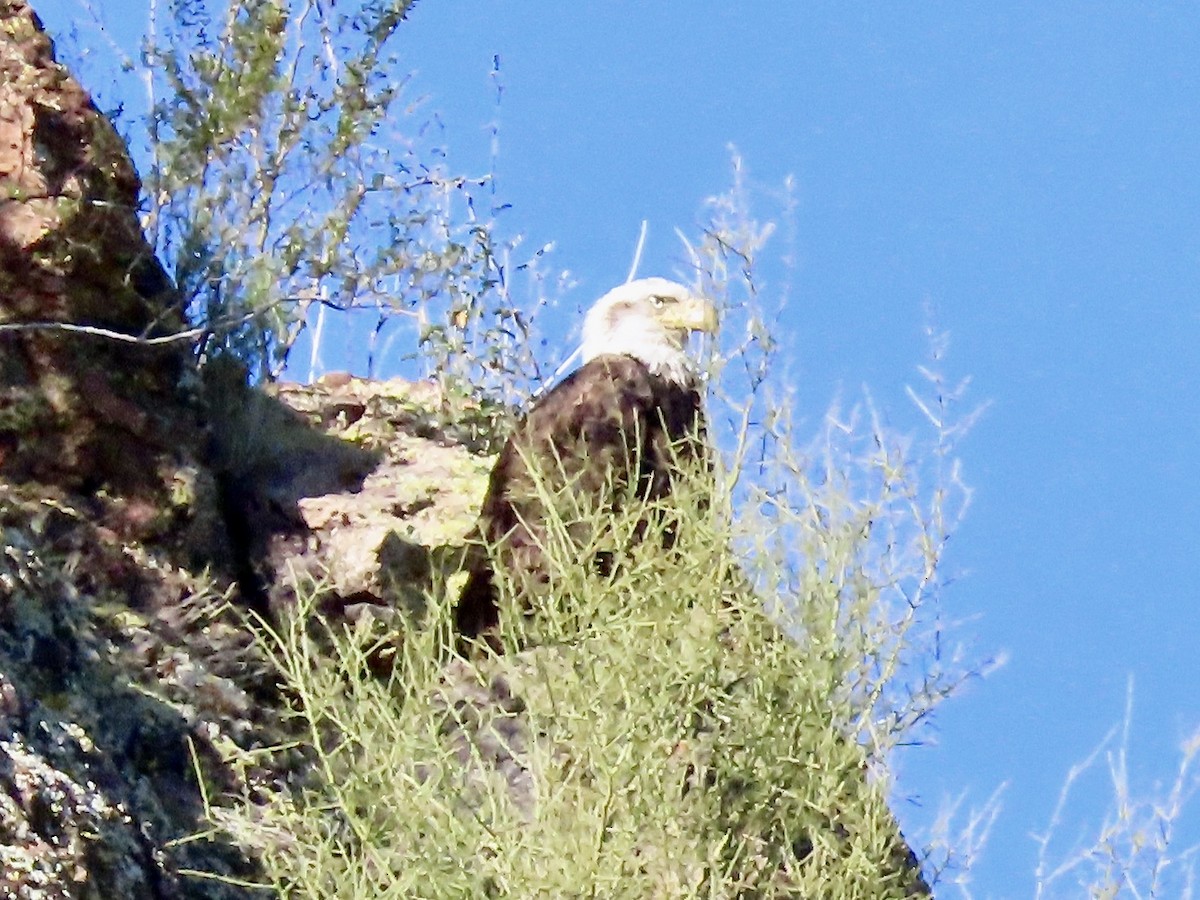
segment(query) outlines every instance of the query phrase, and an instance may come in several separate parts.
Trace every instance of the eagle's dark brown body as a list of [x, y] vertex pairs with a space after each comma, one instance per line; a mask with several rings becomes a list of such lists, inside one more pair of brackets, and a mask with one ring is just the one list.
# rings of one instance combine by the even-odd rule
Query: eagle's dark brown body
[[492, 565], [503, 566], [516, 592], [542, 590], [553, 578], [544, 552], [548, 525], [554, 518], [544, 498], [552, 498], [560, 518], [569, 521], [581, 512], [595, 514], [579, 525], [589, 527], [628, 495], [655, 501], [669, 494], [678, 467], [705, 454], [700, 394], [694, 385], [684, 385], [651, 372], [645, 364], [630, 356], [603, 355], [589, 361], [535, 404], [503, 449], [493, 471], [479, 520], [479, 539], [496, 550], [490, 557], [483, 555], [470, 572], [456, 611], [456, 629], [466, 638], [475, 638], [498, 625], [497, 588]]

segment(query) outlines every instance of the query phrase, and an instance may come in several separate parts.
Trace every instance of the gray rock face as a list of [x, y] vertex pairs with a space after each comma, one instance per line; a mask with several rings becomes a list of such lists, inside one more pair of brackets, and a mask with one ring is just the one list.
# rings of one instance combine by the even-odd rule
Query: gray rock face
[[[248, 546], [232, 547], [230, 558], [246, 551], [275, 611], [316, 586], [321, 607], [334, 619], [371, 621], [377, 633], [390, 633], [398, 608], [419, 602], [432, 577], [443, 577], [461, 554], [490, 463], [435, 426], [438, 407], [424, 385], [347, 381], [339, 385], [283, 386], [271, 396], [246, 389], [239, 399], [275, 416], [267, 445], [242, 444], [238, 459], [215, 451], [207, 461], [175, 472], [175, 492], [157, 508], [143, 497], [93, 496], [31, 481], [0, 481], [0, 862], [0, 897], [241, 897], [252, 893], [233, 884], [178, 874], [191, 869], [243, 880], [254, 876], [254, 862], [220, 840], [184, 840], [207, 828], [199, 771], [209, 797], [243, 796], [260, 786], [286, 786], [295, 774], [286, 767], [267, 771], [251, 752], [288, 736], [272, 671], [253, 635], [236, 566], [192, 565], [182, 549], [208, 530], [230, 543], [216, 485], [234, 479], [244, 510], [255, 509]], [[212, 430], [238, 426], [222, 420]]]
[[[246, 874], [253, 868], [233, 846], [200, 842], [168, 850], [169, 842], [199, 831], [205, 815], [191, 757], [220, 759], [222, 744], [244, 740], [264, 722], [237, 681], [254, 661], [250, 645], [194, 577], [156, 565], [152, 555], [136, 562], [125, 555], [139, 548], [111, 541], [66, 501], [53, 502], [0, 484], [0, 733], [0, 897], [225, 897], [237, 895], [214, 882], [199, 889], [174, 874], [181, 868], [202, 868], [231, 875]], [[200, 647], [203, 621], [217, 641]]]
[[[237, 390], [216, 377], [218, 396], [190, 397], [180, 386], [191, 365], [184, 343], [155, 346], [45, 326], [82, 324], [129, 337], [163, 336], [184, 328], [173, 291], [142, 235], [136, 213], [140, 185], [120, 139], [75, 80], [53, 59], [53, 46], [27, 3], [0, 0], [0, 325], [15, 326], [0, 331], [0, 896], [24, 898], [221, 898], [260, 895], [234, 883], [254, 876], [255, 864], [227, 841], [191, 838], [207, 828], [203, 798], [244, 793], [250, 784], [284, 783], [289, 773], [257, 769], [248, 753], [283, 736], [275, 680], [246, 623], [247, 573], [261, 575], [260, 589], [274, 602], [288, 602], [299, 572], [323, 584], [326, 605], [344, 615], [385, 615], [399, 596], [415, 597], [435, 550], [462, 542], [471, 502], [458, 481], [488, 467], [440, 433], [409, 387], [355, 384], [280, 389], [277, 399], [243, 390], [238, 396], [283, 425], [264, 436], [260, 423], [221, 417], [219, 398]], [[189, 869], [234, 879], [227, 882], [181, 875]]]

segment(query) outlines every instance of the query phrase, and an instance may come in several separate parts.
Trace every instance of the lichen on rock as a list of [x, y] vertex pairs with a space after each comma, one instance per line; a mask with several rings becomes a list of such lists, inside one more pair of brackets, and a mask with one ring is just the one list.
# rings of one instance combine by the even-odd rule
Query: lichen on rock
[[[201, 579], [171, 565], [160, 555], [107, 534], [64, 498], [37, 497], [32, 489], [0, 484], [0, 765], [0, 844], [5, 845], [0, 897], [233, 897], [218, 885], [200, 895], [180, 881], [177, 870], [195, 868], [244, 876], [254, 868], [235, 847], [219, 842], [170, 844], [201, 830], [204, 814], [193, 763], [193, 752], [212, 761], [268, 732], [269, 717], [243, 700], [253, 674], [253, 650], [241, 629], [198, 633], [185, 625], [193, 605], [206, 602]], [[189, 649], [196, 653], [194, 667], [204, 675], [182, 676]], [[233, 614], [209, 603], [214, 622]]]

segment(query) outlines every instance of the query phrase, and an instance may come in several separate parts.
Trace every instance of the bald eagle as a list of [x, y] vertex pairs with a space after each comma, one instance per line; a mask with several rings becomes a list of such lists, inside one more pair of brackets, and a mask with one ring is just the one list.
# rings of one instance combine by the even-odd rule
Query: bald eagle
[[[571, 510], [587, 509], [597, 517], [613, 510], [623, 496], [658, 502], [668, 495], [680, 464], [705, 457], [701, 385], [686, 346], [690, 332], [715, 333], [717, 322], [715, 305], [678, 284], [662, 278], [644, 278], [621, 285], [597, 300], [583, 322], [582, 366], [535, 403], [502, 450], [492, 472], [478, 523], [478, 539], [492, 550], [473, 563], [455, 613], [456, 631], [465, 639], [494, 635], [499, 620], [497, 582], [492, 566], [503, 566], [514, 593], [545, 591], [553, 578], [546, 555], [549, 510], [546, 503], [570, 495]], [[603, 560], [580, 561], [602, 568]]]

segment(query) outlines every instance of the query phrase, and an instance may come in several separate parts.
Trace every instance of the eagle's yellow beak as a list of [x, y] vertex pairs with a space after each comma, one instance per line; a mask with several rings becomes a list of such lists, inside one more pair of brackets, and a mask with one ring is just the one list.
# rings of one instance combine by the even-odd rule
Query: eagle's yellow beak
[[703, 297], [692, 296], [684, 300], [671, 304], [660, 312], [660, 319], [669, 330], [697, 331], [715, 335], [719, 325], [718, 314], [715, 304]]

